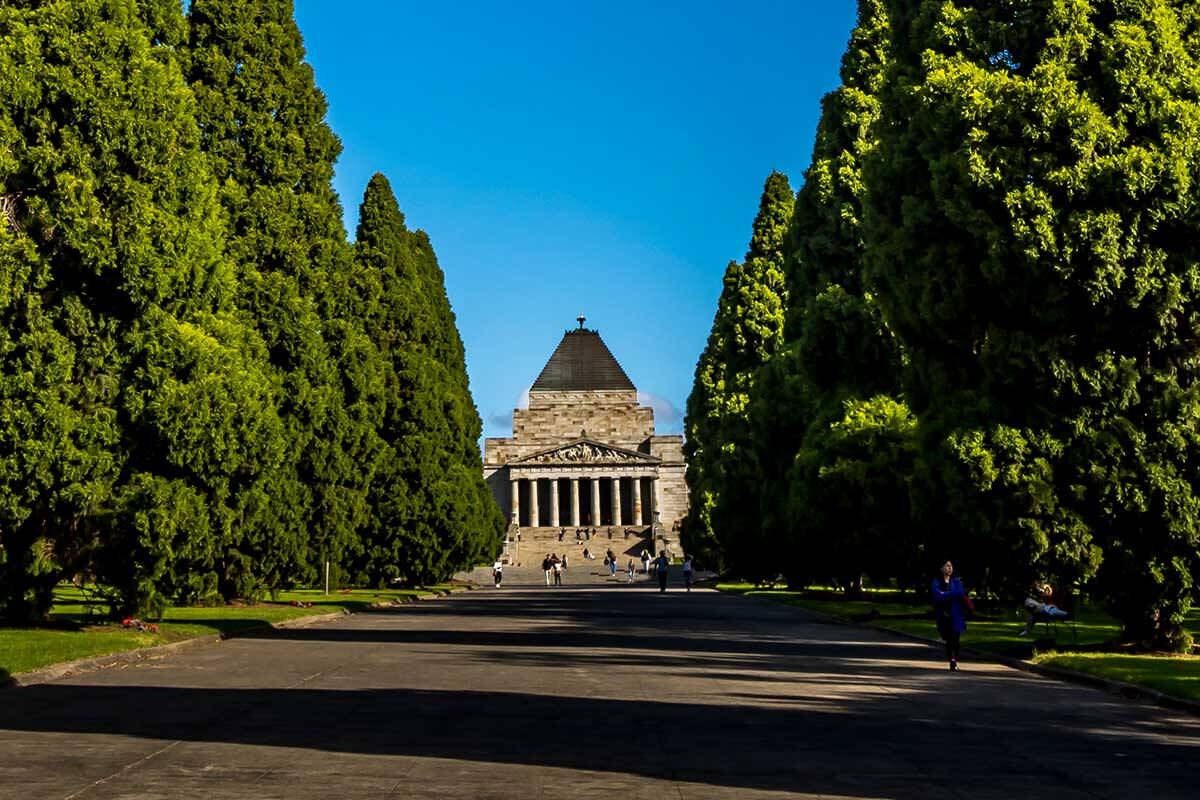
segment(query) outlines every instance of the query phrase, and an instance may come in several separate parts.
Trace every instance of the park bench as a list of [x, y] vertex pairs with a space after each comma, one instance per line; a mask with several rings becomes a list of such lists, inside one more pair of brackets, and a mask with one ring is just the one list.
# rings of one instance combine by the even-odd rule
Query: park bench
[[[1077, 618], [1074, 597], [1068, 594], [1058, 598], [1051, 592], [1041, 598], [1038, 604], [1041, 609], [1030, 608], [1030, 598], [1023, 604], [1022, 613], [1033, 616], [1032, 623], [1028, 625], [1029, 632], [1033, 633], [1039, 624], [1043, 626], [1046, 634], [1057, 638], [1060, 626], [1066, 625], [1071, 632], [1073, 639], [1077, 639], [1076, 618]], [[1045, 609], [1047, 605], [1052, 605], [1063, 613], [1057, 614], [1048, 613]]]

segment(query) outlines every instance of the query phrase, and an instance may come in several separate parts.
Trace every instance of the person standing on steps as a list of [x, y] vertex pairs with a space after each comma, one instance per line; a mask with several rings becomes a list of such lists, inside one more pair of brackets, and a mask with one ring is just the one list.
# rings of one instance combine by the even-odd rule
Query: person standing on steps
[[615, 577], [617, 566], [615, 558], [615, 554], [610, 547], [606, 552], [606, 562], [610, 569], [610, 576]]
[[556, 554], [551, 557], [554, 579], [554, 586], [562, 586], [562, 572], [563, 564]]
[[500, 588], [502, 583], [503, 571], [503, 564], [501, 560], [497, 559], [493, 565], [493, 575], [495, 588]]
[[649, 576], [649, 567], [651, 559], [648, 551], [644, 547], [640, 555], [640, 559], [642, 562], [642, 569], [643, 573]]
[[940, 576], [932, 581], [932, 600], [937, 630], [945, 645], [950, 671], [958, 671], [958, 661], [961, 635], [966, 627], [966, 611], [972, 605], [960, 579], [953, 576], [953, 564], [948, 560], [943, 563]]
[[549, 586], [551, 582], [551, 576], [552, 566], [550, 554], [546, 554], [545, 558], [543, 559], [542, 566], [544, 573], [546, 586]]
[[665, 551], [660, 553], [654, 562], [659, 583], [660, 593], [665, 593], [667, 586], [668, 572], [670, 563]]

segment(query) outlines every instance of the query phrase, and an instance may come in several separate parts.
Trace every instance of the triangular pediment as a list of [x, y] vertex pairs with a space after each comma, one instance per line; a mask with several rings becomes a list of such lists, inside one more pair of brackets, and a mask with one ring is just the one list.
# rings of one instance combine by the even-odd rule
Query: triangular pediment
[[547, 449], [509, 463], [524, 465], [550, 464], [555, 465], [605, 464], [658, 464], [661, 460], [655, 456], [606, 444], [585, 438], [581, 438], [566, 444]]

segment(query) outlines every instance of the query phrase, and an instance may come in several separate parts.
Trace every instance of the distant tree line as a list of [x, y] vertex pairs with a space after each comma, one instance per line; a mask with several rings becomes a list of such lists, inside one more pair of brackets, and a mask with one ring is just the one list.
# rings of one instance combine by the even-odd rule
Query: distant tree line
[[685, 523], [687, 545], [743, 577], [760, 578], [782, 572], [794, 581], [836, 580], [852, 592], [863, 576], [919, 587], [946, 557], [988, 591], [1012, 597], [1038, 578], [1087, 591], [1121, 619], [1127, 639], [1184, 651], [1191, 643], [1183, 625], [1200, 579], [1200, 19], [1200, 4], [1187, 0], [1117, 3], [1063, 0], [1034, 4], [979, 0], [860, 0], [858, 22], [842, 62], [842, 85], [824, 98], [810, 167], [793, 201], [783, 175], [768, 177], [747, 258], [729, 266], [708, 345], [700, 359], [686, 421], [692, 505]]
[[57, 581], [82, 575], [107, 587], [115, 611], [154, 615], [168, 604], [255, 598], [281, 588], [314, 581], [327, 561], [339, 583], [429, 582], [495, 555], [505, 524], [483, 482], [478, 446], [481, 423], [469, 391], [462, 346], [433, 248], [425, 233], [408, 229], [385, 177], [376, 175], [365, 190], [355, 244], [349, 244], [331, 179], [341, 143], [325, 122], [326, 101], [314, 82], [289, 0], [192, 0], [185, 16], [179, 0], [19, 0], [0, 4], [0, 376], [0, 618], [24, 622], [45, 616]]

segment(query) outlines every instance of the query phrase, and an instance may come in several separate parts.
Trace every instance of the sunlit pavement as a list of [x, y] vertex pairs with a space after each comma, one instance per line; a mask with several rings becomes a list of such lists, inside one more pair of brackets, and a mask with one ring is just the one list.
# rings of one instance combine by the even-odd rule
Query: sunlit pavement
[[965, 663], [963, 673], [950, 674], [935, 648], [870, 631], [824, 623], [794, 609], [716, 593], [613, 584], [608, 586], [483, 589], [386, 613], [356, 615], [328, 624], [239, 639], [138, 666], [106, 670], [38, 686], [0, 691], [0, 798], [607, 798], [970, 798], [1196, 798], [1200, 725], [1194, 718], [993, 665]]

